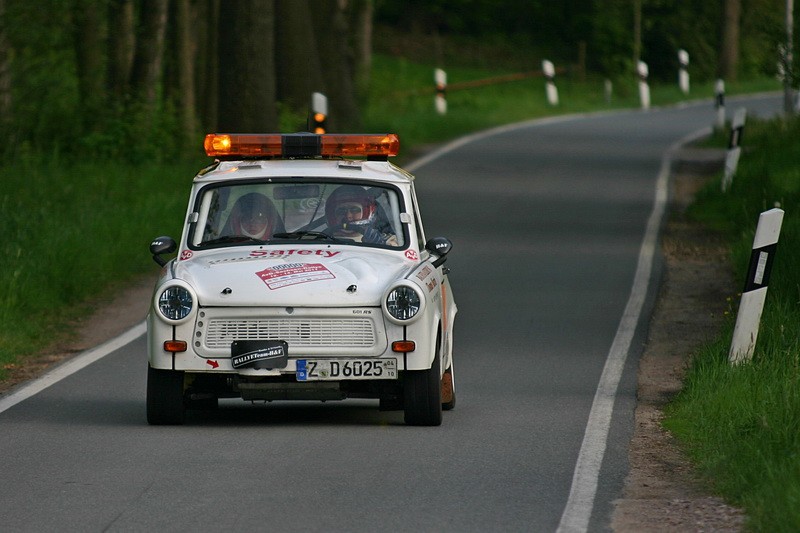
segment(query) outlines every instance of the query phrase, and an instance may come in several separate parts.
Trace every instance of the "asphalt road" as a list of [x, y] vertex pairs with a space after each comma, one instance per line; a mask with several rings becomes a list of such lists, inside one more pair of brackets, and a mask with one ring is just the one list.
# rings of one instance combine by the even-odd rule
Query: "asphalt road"
[[[437, 428], [405, 427], [400, 413], [379, 413], [372, 402], [248, 405], [228, 402], [218, 412], [192, 417], [185, 427], [149, 427], [144, 418], [146, 347], [143, 336], [22, 401], [0, 405], [0, 529], [7, 531], [253, 531], [556, 531], [608, 529], [612, 502], [621, 492], [635, 404], [635, 371], [659, 274], [658, 256], [642, 280], [642, 245], [653, 224], [657, 185], [666, 151], [680, 138], [712, 124], [715, 114], [711, 100], [683, 108], [565, 118], [528, 123], [451, 145], [424, 164], [413, 164], [428, 237], [443, 235], [455, 242], [448, 264], [459, 310], [455, 335], [458, 405]], [[639, 272], [640, 302], [625, 344], [606, 422], [597, 423], [597, 390], [607, 361], [616, 350]], [[762, 112], [780, 107], [779, 95], [746, 107]], [[607, 432], [587, 432], [587, 427], [607, 427]]]

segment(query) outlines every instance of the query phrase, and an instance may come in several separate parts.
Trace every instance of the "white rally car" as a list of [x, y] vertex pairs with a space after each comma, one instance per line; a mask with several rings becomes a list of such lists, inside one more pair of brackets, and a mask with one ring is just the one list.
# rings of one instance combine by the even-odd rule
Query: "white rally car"
[[[183, 424], [187, 409], [216, 409], [219, 398], [240, 398], [247, 401], [377, 399], [382, 410], [403, 410], [406, 424], [440, 425], [443, 411], [455, 407], [452, 325], [457, 311], [444, 263], [452, 244], [443, 236], [426, 240], [411, 175], [387, 161], [400, 149], [397, 135], [302, 134], [209, 134], [205, 140], [206, 153], [217, 161], [195, 176], [180, 243], [163, 236], [150, 243], [152, 256], [163, 267], [147, 318], [148, 359], [147, 418], [150, 424]], [[169, 262], [161, 256], [178, 252]]]

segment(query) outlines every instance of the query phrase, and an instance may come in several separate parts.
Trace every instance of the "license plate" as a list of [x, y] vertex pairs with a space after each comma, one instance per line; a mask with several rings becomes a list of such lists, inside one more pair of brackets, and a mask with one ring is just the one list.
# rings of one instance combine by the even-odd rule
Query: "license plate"
[[301, 359], [297, 361], [296, 374], [297, 381], [351, 380], [386, 379], [397, 379], [397, 359], [341, 359], [337, 360], [321, 359]]

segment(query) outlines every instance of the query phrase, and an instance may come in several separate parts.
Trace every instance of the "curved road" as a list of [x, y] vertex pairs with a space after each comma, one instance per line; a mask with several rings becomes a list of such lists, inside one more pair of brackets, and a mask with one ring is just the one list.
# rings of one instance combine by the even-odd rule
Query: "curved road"
[[[245, 404], [227, 403], [217, 412], [194, 417], [186, 427], [148, 427], [144, 415], [146, 354], [140, 327], [122, 341], [81, 356], [70, 365], [86, 367], [71, 374], [69, 366], [0, 400], [0, 528], [6, 531], [219, 531], [236, 530], [305, 531], [600, 531], [608, 529], [612, 502], [621, 492], [635, 404], [635, 372], [660, 271], [654, 241], [660, 223], [669, 148], [677, 141], [713, 123], [715, 113], [709, 100], [682, 108], [545, 119], [465, 138], [413, 164], [428, 237], [445, 234], [456, 244], [447, 264], [460, 310], [455, 330], [458, 405], [438, 428], [404, 427], [401, 413], [379, 413], [370, 402]], [[747, 109], [764, 114], [780, 109], [781, 96], [748, 100]]]

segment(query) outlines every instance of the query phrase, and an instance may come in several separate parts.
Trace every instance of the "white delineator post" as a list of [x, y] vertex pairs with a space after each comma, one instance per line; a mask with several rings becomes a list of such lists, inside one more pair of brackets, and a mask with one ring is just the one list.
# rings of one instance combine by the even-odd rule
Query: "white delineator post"
[[546, 94], [549, 105], [553, 106], [557, 106], [559, 102], [558, 92], [554, 82], [555, 70], [553, 63], [548, 60], [542, 60], [542, 72], [546, 79]]
[[650, 91], [648, 83], [649, 69], [647, 64], [641, 61], [637, 62], [637, 72], [639, 79], [639, 90], [641, 106], [642, 110], [648, 110], [650, 107]]
[[754, 239], [747, 277], [738, 310], [737, 317], [729, 353], [729, 364], [735, 364], [751, 360], [756, 343], [761, 315], [764, 307], [768, 284], [776, 250], [784, 214], [783, 210], [777, 208], [764, 212], [760, 215]]
[[724, 128], [726, 120], [725, 101], [725, 85], [724, 80], [718, 79], [715, 84], [715, 105], [717, 113], [716, 118], [716, 128], [720, 129]]
[[444, 70], [437, 68], [434, 73], [435, 84], [436, 88], [435, 107], [438, 114], [443, 115], [447, 112], [446, 92], [447, 82], [447, 76]]
[[326, 123], [328, 114], [328, 101], [326, 96], [323, 93], [315, 92], [312, 95], [312, 113], [311, 120], [313, 128], [313, 133], [322, 134], [326, 133], [327, 127]]
[[688, 70], [689, 60], [689, 55], [686, 50], [680, 49], [678, 52], [678, 58], [680, 67], [679, 70], [679, 86], [681, 91], [686, 95], [688, 95], [690, 86]]
[[724, 173], [722, 183], [722, 191], [725, 192], [729, 189], [737, 169], [741, 151], [740, 144], [746, 119], [747, 110], [744, 108], [739, 108], [734, 115], [731, 125], [731, 129], [728, 148], [726, 155], [725, 162]]

